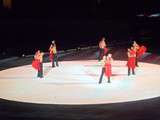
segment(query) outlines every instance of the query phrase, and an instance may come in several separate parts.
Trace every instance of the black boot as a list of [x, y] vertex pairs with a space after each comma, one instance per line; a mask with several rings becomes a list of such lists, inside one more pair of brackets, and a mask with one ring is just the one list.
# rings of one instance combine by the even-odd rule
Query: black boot
[[108, 77], [108, 83], [112, 82], [110, 81], [110, 77]]
[[53, 60], [52, 63], [52, 67], [55, 67], [55, 64]]
[[100, 75], [99, 84], [103, 83], [102, 82], [102, 81], [105, 69], [103, 68], [102, 67], [101, 77]]
[[132, 74], [135, 75], [135, 72], [133, 68], [132, 70]]
[[128, 77], [130, 74], [130, 68], [128, 66]]
[[136, 56], [136, 62], [135, 63], [136, 67], [139, 67], [138, 62], [138, 58]]

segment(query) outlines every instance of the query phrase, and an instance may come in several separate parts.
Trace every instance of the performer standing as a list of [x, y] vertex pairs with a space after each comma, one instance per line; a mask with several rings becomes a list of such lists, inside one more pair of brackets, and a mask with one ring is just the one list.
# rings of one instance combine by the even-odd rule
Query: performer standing
[[105, 39], [105, 37], [103, 37], [101, 41], [99, 43], [99, 54], [98, 59], [99, 61], [103, 59], [103, 56], [107, 54], [108, 50], [106, 46]]
[[52, 63], [52, 67], [55, 67], [55, 63], [56, 61], [56, 66], [59, 66], [58, 61], [57, 50], [56, 46], [55, 41], [52, 41], [52, 42], [49, 49], [50, 53], [50, 59]]
[[138, 68], [139, 65], [138, 64], [138, 52], [140, 47], [136, 42], [135, 40], [133, 43], [133, 48], [136, 53], [136, 59], [135, 64]]
[[35, 53], [34, 57], [34, 61], [33, 59], [32, 65], [37, 71], [38, 69], [38, 72], [37, 77], [42, 78], [43, 78], [43, 57], [44, 53], [39, 50]]
[[132, 74], [135, 75], [135, 70], [136, 56], [136, 52], [134, 48], [132, 46], [131, 49], [128, 49], [128, 54], [127, 52], [128, 58], [128, 63], [127, 61], [128, 71], [128, 77], [130, 74], [131, 69], [132, 70]]
[[111, 68], [111, 62], [113, 61], [112, 56], [112, 54], [108, 54], [106, 58], [106, 56], [103, 57], [102, 63], [103, 67], [102, 65], [102, 70], [101, 75], [99, 80], [99, 84], [103, 82], [102, 81], [104, 73], [105, 73], [105, 75], [108, 79], [108, 83], [112, 82], [110, 80], [110, 78], [112, 73]]
[[134, 41], [133, 46], [133, 47], [136, 52], [136, 65], [138, 68], [138, 61], [140, 57], [144, 54], [145, 54], [146, 50], [147, 50], [145, 46], [141, 45], [143, 46], [138, 45], [136, 42], [137, 41]]

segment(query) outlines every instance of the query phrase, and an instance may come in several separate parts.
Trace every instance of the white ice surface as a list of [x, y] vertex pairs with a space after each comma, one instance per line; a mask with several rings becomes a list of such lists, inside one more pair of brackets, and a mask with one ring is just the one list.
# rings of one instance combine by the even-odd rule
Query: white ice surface
[[101, 71], [101, 64], [94, 60], [87, 61], [66, 61], [60, 62], [60, 66], [55, 68], [50, 67], [51, 63], [44, 63], [44, 78], [41, 79], [36, 77], [38, 73], [29, 65], [7, 69], [0, 72], [0, 98], [17, 101], [33, 103], [54, 104], [94, 104], [111, 103], [132, 101], [141, 100], [160, 96], [160, 65], [151, 64], [145, 63], [139, 63], [140, 67], [136, 68], [136, 75], [127, 76], [127, 72], [126, 61], [114, 61], [112, 65], [112, 71], [113, 75], [111, 78], [111, 83], [107, 83], [107, 81], [104, 75], [103, 79], [102, 84], [98, 84], [99, 79]]

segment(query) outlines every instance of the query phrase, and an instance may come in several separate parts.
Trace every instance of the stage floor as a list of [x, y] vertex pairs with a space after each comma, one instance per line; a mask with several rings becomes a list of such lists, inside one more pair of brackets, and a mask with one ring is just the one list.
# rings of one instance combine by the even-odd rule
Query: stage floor
[[127, 73], [126, 61], [119, 61], [115, 60], [112, 65], [112, 71], [113, 75], [111, 78], [111, 83], [107, 83], [107, 78], [103, 77], [102, 84], [98, 84], [99, 79], [101, 72], [101, 66], [99, 62], [95, 60], [86, 60], [82, 61], [61, 61], [59, 67], [51, 68], [51, 63], [44, 63], [44, 78], [41, 79], [36, 77], [37, 73], [32, 67], [31, 65], [27, 65], [19, 67], [12, 68], [0, 71], [0, 98], [16, 101], [31, 103], [54, 104], [95, 104], [112, 103], [132, 101], [142, 100], [156, 97], [160, 96], [160, 82], [159, 78], [160, 74], [160, 65], [145, 63], [139, 63], [140, 67], [136, 68], [136, 75], [132, 75], [128, 76]]

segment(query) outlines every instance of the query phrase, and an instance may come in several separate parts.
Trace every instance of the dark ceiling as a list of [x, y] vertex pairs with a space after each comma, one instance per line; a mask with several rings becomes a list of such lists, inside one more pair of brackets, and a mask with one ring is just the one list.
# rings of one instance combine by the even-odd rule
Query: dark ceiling
[[32, 18], [53, 19], [100, 19], [104, 20], [109, 19], [116, 19], [120, 20], [133, 19], [135, 18], [137, 14], [150, 14], [160, 12], [159, 4], [158, 0], [130, 0], [126, 1], [118, 0], [42, 0], [12, 0], [12, 8], [10, 9], [3, 8], [2, 3], [1, 4], [0, 14], [1, 18]]
[[[3, 6], [2, 0], [0, 0], [0, 38], [3, 42], [0, 47], [4, 49], [9, 48], [16, 48], [21, 50], [22, 45], [25, 51], [29, 49], [29, 50], [33, 51], [34, 48], [47, 48], [48, 50], [48, 45], [52, 39], [58, 40], [58, 43], [61, 48], [65, 48], [74, 45], [76, 46], [80, 44], [96, 44], [101, 36], [106, 36], [110, 40], [118, 40], [127, 41], [131, 35], [136, 38], [140, 38], [138, 33], [145, 33], [149, 34], [154, 41], [159, 40], [160, 18], [154, 18], [150, 21], [150, 18], [142, 17], [137, 17], [138, 14], [143, 14], [147, 15], [160, 12], [159, 3], [160, 0], [130, 0], [126, 1], [122, 0], [12, 0], [12, 5], [11, 9], [7, 8]], [[152, 21], [153, 19], [157, 21]], [[10, 41], [10, 44], [7, 42]]]

